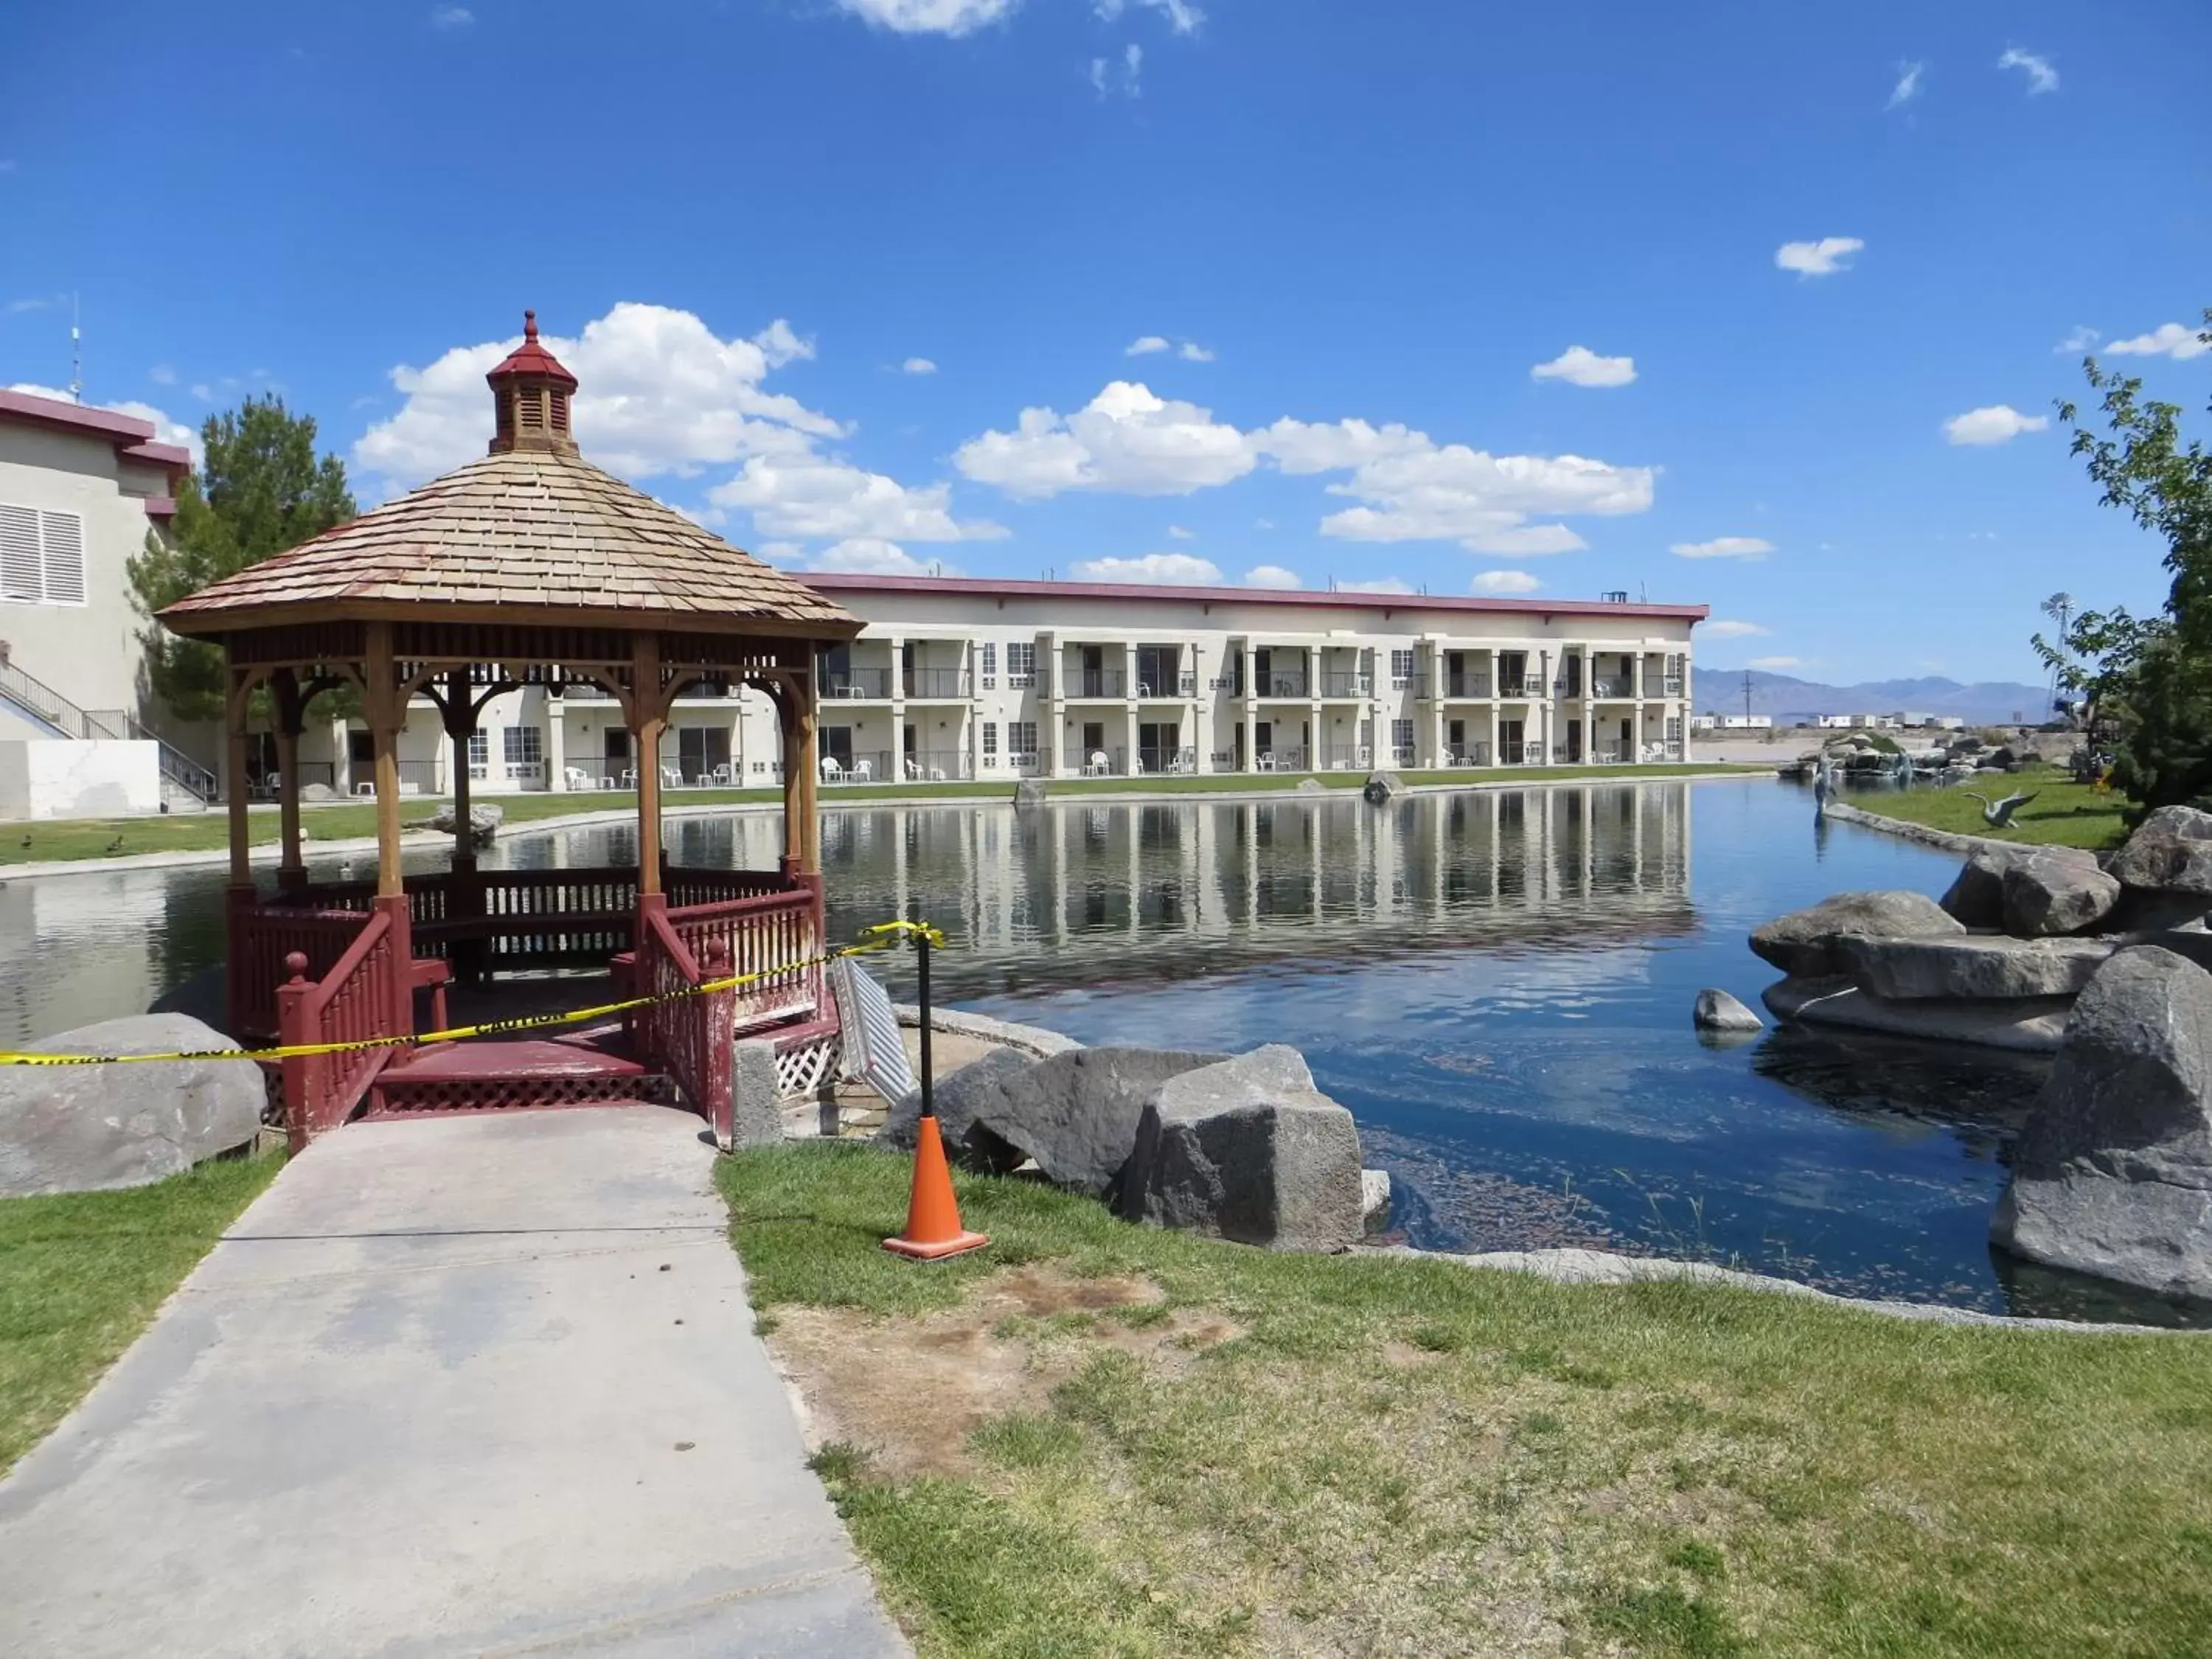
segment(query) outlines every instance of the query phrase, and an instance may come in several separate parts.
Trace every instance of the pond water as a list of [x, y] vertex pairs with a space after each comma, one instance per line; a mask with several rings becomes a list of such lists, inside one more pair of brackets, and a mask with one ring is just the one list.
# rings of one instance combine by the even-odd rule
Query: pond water
[[[1803, 788], [1750, 778], [1697, 784], [1644, 781], [1420, 796], [1376, 809], [1353, 795], [1154, 804], [1066, 801], [1031, 814], [971, 805], [830, 810], [823, 825], [833, 939], [921, 907], [951, 938], [935, 976], [942, 1000], [1103, 1042], [1232, 1050], [1280, 1041], [1303, 1049], [1321, 1086], [1355, 1113], [1370, 1160], [1394, 1175], [1396, 1224], [1419, 1246], [1477, 1251], [1576, 1243], [1717, 1260], [1841, 1291], [2018, 1312], [2192, 1322], [2206, 1314], [2014, 1265], [1989, 1250], [1985, 1231], [2019, 1113], [2041, 1081], [2042, 1064], [1974, 1050], [1775, 1032], [1737, 1048], [1707, 1046], [1689, 1023], [1696, 991], [1716, 985], [1753, 1005], [1773, 974], [1745, 947], [1751, 927], [1848, 888], [1943, 890], [1956, 860], [1850, 825], [1816, 830]], [[20, 1039], [131, 1012], [221, 957], [220, 867], [13, 881], [0, 888], [0, 1037]], [[771, 815], [680, 819], [669, 826], [670, 854], [683, 864], [769, 866], [781, 835]], [[486, 862], [525, 867], [633, 860], [634, 834], [618, 828], [506, 837]], [[883, 957], [884, 977], [910, 994], [907, 959]]]

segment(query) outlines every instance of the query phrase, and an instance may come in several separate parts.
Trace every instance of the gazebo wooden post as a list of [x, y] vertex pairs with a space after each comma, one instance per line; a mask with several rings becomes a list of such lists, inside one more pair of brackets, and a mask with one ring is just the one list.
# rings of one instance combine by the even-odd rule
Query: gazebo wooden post
[[629, 697], [624, 713], [632, 738], [638, 779], [638, 888], [641, 921], [644, 909], [663, 908], [665, 902], [662, 888], [660, 742], [665, 726], [667, 702], [662, 693], [658, 635], [647, 629], [633, 635]]
[[405, 713], [405, 699], [398, 684], [391, 623], [379, 620], [366, 623], [363, 672], [364, 714], [372, 736], [378, 848], [378, 880], [374, 908], [389, 915], [399, 972], [393, 976], [397, 1030], [412, 1032], [411, 926], [401, 862], [401, 831], [398, 743]]
[[298, 741], [302, 731], [306, 701], [295, 670], [288, 667], [274, 671], [270, 679], [278, 777], [281, 853], [276, 884], [280, 893], [296, 893], [307, 884], [302, 848], [301, 811], [301, 784], [298, 770]]
[[[452, 788], [455, 823], [446, 915], [457, 920], [478, 919], [485, 914], [485, 891], [477, 871], [477, 852], [471, 822], [472, 787], [470, 764], [470, 742], [477, 730], [481, 705], [474, 695], [467, 667], [457, 665], [447, 672], [442, 695], [437, 695], [444, 730], [452, 744], [454, 758]], [[448, 947], [453, 970], [465, 981], [474, 985], [483, 978], [483, 941], [456, 938]]]
[[251, 832], [247, 785], [247, 721], [253, 678], [247, 671], [226, 666], [226, 726], [227, 808], [229, 869], [226, 903], [227, 999], [230, 1027], [234, 1031], [243, 1028], [249, 1006], [244, 945], [246, 931], [244, 916], [258, 902], [251, 870]]

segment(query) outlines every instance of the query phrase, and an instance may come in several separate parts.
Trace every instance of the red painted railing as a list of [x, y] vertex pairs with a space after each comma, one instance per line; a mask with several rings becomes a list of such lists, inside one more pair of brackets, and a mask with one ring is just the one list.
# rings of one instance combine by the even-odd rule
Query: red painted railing
[[[362, 923], [349, 947], [319, 980], [309, 981], [310, 959], [296, 951], [286, 962], [289, 980], [277, 990], [279, 1041], [285, 1046], [349, 1042], [408, 1035], [409, 983], [404, 929], [396, 929], [392, 914], [380, 909]], [[363, 1098], [376, 1075], [402, 1049], [396, 1045], [284, 1058], [281, 1063], [289, 1141], [296, 1152], [314, 1136], [343, 1123]]]
[[316, 908], [246, 904], [234, 907], [230, 914], [228, 942], [228, 985], [232, 1031], [241, 1037], [273, 1037], [279, 1029], [277, 989], [290, 976], [288, 960], [295, 954], [304, 957], [304, 973], [319, 981], [333, 969], [363, 931], [365, 915], [349, 908]]
[[821, 953], [821, 929], [814, 890], [805, 886], [769, 896], [737, 899], [669, 909], [666, 921], [695, 959], [703, 961], [707, 949], [718, 942], [729, 958], [728, 974], [763, 977], [738, 988], [734, 1009], [737, 1029], [743, 1032], [813, 1013], [823, 1005], [822, 965], [811, 960]]
[[704, 981], [729, 975], [728, 945], [719, 934], [703, 939], [703, 955], [695, 956], [664, 908], [651, 905], [643, 914], [636, 956], [639, 991], [673, 998], [639, 1011], [635, 1029], [645, 1058], [672, 1078], [690, 1103], [708, 1119], [718, 1144], [729, 1146], [733, 1131], [732, 1051], [735, 1036], [734, 996], [729, 992], [684, 995]]

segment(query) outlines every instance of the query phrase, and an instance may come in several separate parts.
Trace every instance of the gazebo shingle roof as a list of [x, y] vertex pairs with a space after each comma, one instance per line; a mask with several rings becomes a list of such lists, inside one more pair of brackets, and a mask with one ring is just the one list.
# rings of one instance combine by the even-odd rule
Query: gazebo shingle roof
[[825, 627], [833, 634], [858, 626], [848, 612], [787, 574], [765, 564], [568, 450], [544, 449], [491, 453], [286, 552], [222, 580], [162, 611], [165, 623], [215, 623], [228, 613], [382, 602], [497, 605], [752, 619]]

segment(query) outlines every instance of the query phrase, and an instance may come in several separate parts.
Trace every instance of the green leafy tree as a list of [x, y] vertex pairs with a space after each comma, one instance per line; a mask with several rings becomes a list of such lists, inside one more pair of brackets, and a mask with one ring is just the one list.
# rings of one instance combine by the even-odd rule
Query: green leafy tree
[[[2212, 457], [2200, 440], [2184, 441], [2179, 405], [2145, 398], [2141, 380], [2105, 372], [2092, 357], [2083, 366], [2091, 388], [2099, 393], [2106, 433], [2084, 424], [2074, 403], [2061, 400], [2058, 413], [2074, 430], [2073, 453], [2082, 457], [2106, 504], [2123, 509], [2166, 544], [2163, 562], [2172, 580], [2163, 615], [2139, 620], [2123, 610], [2082, 612], [2065, 625], [2057, 644], [2036, 635], [2034, 647], [2063, 684], [2091, 699], [2094, 720], [2117, 723], [2124, 733], [2112, 778], [2143, 812], [2161, 805], [2212, 803]], [[2206, 309], [2201, 338], [2212, 344], [2212, 308]]]
[[317, 426], [312, 416], [290, 413], [280, 397], [248, 398], [238, 410], [209, 417], [203, 428], [204, 459], [200, 469], [184, 481], [169, 538], [149, 534], [143, 550], [127, 568], [136, 598], [149, 620], [144, 636], [150, 689], [156, 698], [184, 720], [221, 719], [225, 707], [222, 658], [216, 646], [172, 636], [151, 617], [167, 605], [299, 544], [357, 515], [342, 462], [333, 454], [315, 455]]

